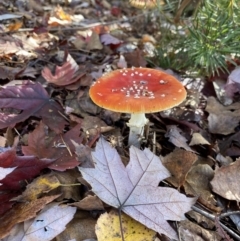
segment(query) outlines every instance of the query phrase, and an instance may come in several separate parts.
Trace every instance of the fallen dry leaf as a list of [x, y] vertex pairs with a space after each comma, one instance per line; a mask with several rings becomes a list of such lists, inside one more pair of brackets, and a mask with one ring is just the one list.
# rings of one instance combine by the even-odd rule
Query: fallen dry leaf
[[40, 197], [40, 195], [47, 193], [52, 190], [60, 186], [61, 184], [55, 175], [51, 174], [44, 174], [46, 175], [42, 175], [33, 180], [28, 186], [27, 184], [26, 190], [19, 196], [12, 199], [11, 200], [11, 201], [15, 201], [22, 202], [31, 201], [35, 200]]
[[167, 179], [171, 184], [175, 186], [180, 187], [184, 184], [186, 176], [193, 164], [197, 159], [197, 155], [193, 153], [185, 150], [176, 148], [173, 152], [162, 158], [162, 161], [165, 167], [169, 170], [172, 175], [172, 176]]
[[69, 53], [66, 60], [66, 62], [61, 66], [56, 66], [56, 68], [54, 74], [52, 74], [51, 70], [47, 67], [45, 67], [42, 71], [42, 76], [48, 81], [46, 82], [52, 83], [58, 86], [64, 86], [69, 85], [75, 82], [81, 78], [85, 73], [82, 73], [82, 74], [78, 72], [79, 68], [79, 67], [75, 61]]
[[172, 142], [176, 147], [183, 148], [188, 151], [193, 151], [186, 142], [187, 142], [187, 139], [180, 133], [181, 131], [177, 126], [173, 125], [169, 125], [168, 127], [167, 125], [167, 134], [166, 132], [165, 137], [168, 137], [170, 142]]
[[127, 167], [124, 166], [116, 150], [109, 145], [102, 137], [97, 144], [96, 149], [92, 154], [95, 164], [95, 168], [79, 168], [85, 180], [91, 184], [94, 193], [102, 199], [106, 203], [119, 209], [143, 224], [149, 228], [173, 238], [177, 239], [177, 235], [166, 220], [181, 220], [185, 218], [184, 213], [190, 210], [195, 201], [195, 198], [188, 198], [174, 189], [163, 187], [157, 187], [160, 181], [170, 176], [169, 172], [162, 164], [158, 157], [153, 154], [150, 150], [146, 149], [142, 151], [132, 146], [130, 149], [130, 161]]
[[193, 133], [193, 135], [190, 144], [189, 142], [189, 146], [198, 145], [210, 145], [210, 143], [199, 133]]
[[6, 168], [0, 167], [0, 185], [2, 185], [1, 182], [2, 178], [3, 179], [17, 168], [17, 167]]
[[80, 164], [76, 158], [75, 151], [75, 147], [72, 142], [73, 139], [76, 142], [81, 143], [82, 139], [80, 132], [81, 124], [77, 125], [63, 135], [59, 135], [55, 133], [51, 133], [47, 134], [45, 130], [45, 126], [41, 121], [40, 123], [33, 132], [28, 135], [28, 146], [22, 146], [22, 150], [25, 155], [32, 155], [36, 156], [40, 158], [48, 158], [56, 160], [48, 167], [55, 170], [62, 171], [73, 168]]
[[72, 206], [75, 206], [79, 208], [79, 209], [91, 211], [92, 210], [104, 210], [103, 204], [101, 200], [96, 196], [94, 196], [88, 195], [88, 196], [84, 198], [78, 202], [73, 203]]
[[[96, 234], [98, 238], [98, 241], [105, 241], [109, 240], [114, 241], [121, 241], [123, 240], [121, 236], [121, 234], [119, 230], [120, 223], [119, 222], [119, 216], [117, 212], [116, 211], [112, 211], [109, 213], [105, 213], [101, 215], [98, 219], [95, 230], [96, 230]], [[138, 222], [126, 215], [126, 214], [122, 213], [121, 215], [122, 227], [123, 232], [125, 241], [131, 241], [135, 240], [140, 241], [152, 241], [156, 234], [157, 233], [152, 230], [148, 229]]]
[[89, 212], [83, 211], [78, 210], [75, 215], [72, 221], [68, 224], [66, 229], [60, 234], [56, 237], [56, 241], [71, 241], [72, 239], [78, 241], [97, 241], [96, 238], [95, 229], [96, 221]]
[[0, 190], [19, 190], [21, 186], [21, 181], [34, 177], [39, 174], [41, 170], [49, 166], [54, 160], [52, 159], [38, 159], [37, 157], [33, 156], [17, 156], [16, 153], [15, 149], [11, 149], [1, 153], [0, 154], [0, 167], [5, 168], [16, 168], [4, 178], [1, 181], [2, 186], [0, 186]]
[[13, 208], [4, 215], [0, 217], [0, 224], [1, 222], [0, 229], [0, 238], [3, 238], [7, 236], [10, 232], [13, 226], [16, 224], [32, 218], [36, 216], [37, 212], [43, 208], [46, 204], [51, 202], [59, 196], [60, 195], [56, 195], [54, 196], [47, 196], [40, 199], [35, 200], [31, 202], [21, 203], [16, 204]]
[[227, 135], [235, 132], [235, 128], [239, 125], [240, 117], [240, 103], [238, 102], [235, 103], [227, 106], [224, 106], [217, 101], [214, 97], [209, 97], [207, 101], [207, 105], [206, 110], [209, 114], [208, 119], [208, 126], [209, 130], [211, 133]]
[[180, 222], [179, 229], [181, 240], [188, 241], [210, 241], [208, 240], [220, 241], [222, 240], [220, 236], [214, 231], [208, 230], [188, 220], [183, 220], [185, 221]]
[[48, 94], [40, 83], [32, 83], [28, 81], [20, 86], [8, 86], [0, 90], [0, 108], [12, 108], [22, 112], [16, 114], [4, 112], [0, 112], [0, 129], [8, 127], [14, 127], [16, 124], [25, 120], [30, 116], [41, 117], [44, 123], [52, 129], [58, 133], [61, 133], [67, 123], [66, 121], [60, 113], [63, 112], [61, 106], [48, 96]]
[[58, 203], [51, 203], [44, 208], [36, 217], [30, 220], [24, 222], [24, 227], [18, 229], [18, 232], [15, 232], [13, 236], [8, 237], [8, 241], [26, 240], [43, 241], [50, 241], [60, 233], [65, 230], [66, 226], [72, 219], [76, 211], [76, 208], [65, 205], [58, 205]]
[[236, 200], [238, 203], [240, 200], [240, 191], [239, 187], [240, 171], [239, 173], [240, 165], [240, 158], [238, 158], [235, 162], [227, 166], [222, 167], [216, 170], [215, 173], [213, 180], [211, 182], [212, 187], [214, 192], [225, 198], [229, 200]]
[[190, 171], [188, 172], [184, 185], [185, 190], [187, 194], [194, 195], [198, 196], [198, 197], [203, 199], [205, 202], [204, 204], [210, 208], [210, 206], [216, 205], [216, 200], [215, 200], [213, 195], [212, 195], [209, 183], [212, 179], [214, 175], [214, 172], [212, 168], [207, 164], [199, 164], [197, 165], [192, 167]]

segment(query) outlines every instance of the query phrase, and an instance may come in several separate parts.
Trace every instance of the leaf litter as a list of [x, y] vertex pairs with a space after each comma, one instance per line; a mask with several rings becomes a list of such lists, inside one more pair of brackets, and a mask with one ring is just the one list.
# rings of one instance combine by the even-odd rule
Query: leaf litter
[[[123, 193], [135, 177], [139, 167], [132, 161], [143, 155], [147, 161], [147, 148], [142, 152], [131, 147], [130, 158], [126, 141], [128, 133], [126, 126], [129, 116], [106, 111], [92, 103], [88, 94], [90, 85], [105, 73], [118, 68], [137, 66], [150, 67], [147, 59], [155, 63], [154, 53], [161, 40], [159, 33], [159, 16], [155, 13], [146, 18], [142, 11], [131, 8], [128, 2], [98, 1], [94, 2], [64, 1], [24, 1], [2, 0], [0, 4], [0, 54], [1, 60], [0, 73], [1, 77], [0, 102], [0, 138], [1, 142], [0, 157], [0, 193], [1, 235], [7, 235], [2, 241], [20, 234], [29, 219], [36, 218], [48, 203], [63, 202], [69, 205], [76, 205], [78, 209], [64, 230], [64, 224], [60, 234], [54, 233], [56, 241], [97, 239], [95, 228], [96, 222], [101, 223], [100, 214], [108, 215], [114, 210], [92, 193], [89, 185], [81, 176], [76, 166], [91, 168], [93, 159], [91, 153], [101, 132], [121, 157], [117, 159], [127, 165], [119, 168], [123, 176], [119, 178], [124, 188], [119, 194], [121, 199], [112, 206], [126, 212], [147, 212], [147, 218], [153, 219], [156, 215], [153, 209], [157, 206], [146, 204], [147, 209], [142, 208], [142, 197], [151, 202], [154, 197], [153, 192], [170, 186], [173, 190], [177, 189], [191, 198], [197, 197], [197, 202], [193, 207], [194, 211], [188, 212], [184, 221], [180, 221], [167, 235], [173, 235], [173, 229], [178, 231], [181, 239], [231, 240], [230, 236], [240, 241], [239, 224], [239, 191], [238, 160], [240, 155], [239, 134], [239, 66], [228, 75], [220, 75], [214, 78], [194, 78], [183, 75], [181, 79], [186, 87], [188, 94], [187, 100], [180, 106], [162, 113], [148, 114], [150, 122], [141, 146], [147, 147], [160, 157], [167, 170], [164, 177], [159, 174], [149, 184], [145, 183], [145, 193], [137, 184], [134, 197], [126, 198]], [[160, 213], [165, 226], [168, 220], [176, 220], [161, 206]], [[213, 215], [211, 225], [205, 220]], [[14, 140], [18, 135], [19, 142], [13, 146]], [[126, 173], [129, 168], [134, 175]], [[196, 206], [200, 213], [196, 216]], [[143, 230], [148, 230], [145, 222]], [[49, 229], [46, 221], [44, 228]], [[56, 223], [61, 221], [60, 216]], [[164, 179], [158, 187], [159, 182]]]

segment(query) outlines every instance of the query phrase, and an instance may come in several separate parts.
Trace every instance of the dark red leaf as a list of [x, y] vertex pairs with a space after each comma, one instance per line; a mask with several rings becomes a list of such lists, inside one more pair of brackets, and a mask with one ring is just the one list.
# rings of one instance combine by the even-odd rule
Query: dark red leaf
[[22, 86], [8, 86], [0, 91], [0, 108], [14, 108], [22, 112], [18, 114], [0, 113], [0, 128], [14, 127], [16, 123], [21, 122], [25, 120], [30, 116], [41, 117], [44, 123], [52, 129], [58, 133], [61, 133], [67, 123], [66, 121], [60, 113], [62, 110], [61, 106], [53, 100], [49, 98], [49, 95], [40, 83], [31, 83], [30, 81], [26, 81]]
[[0, 153], [0, 167], [5, 167], [3, 168], [12, 167], [18, 167], [3, 179], [1, 180], [2, 186], [0, 186], [0, 190], [17, 190], [21, 187], [20, 185], [20, 181], [31, 178], [39, 174], [41, 170], [45, 168], [51, 164], [54, 160], [55, 159], [43, 159], [41, 160], [36, 157], [32, 156], [17, 156], [15, 151], [14, 149], [10, 149], [3, 153]]
[[[75, 147], [72, 141], [80, 144], [82, 141], [82, 137], [80, 136], [80, 132], [81, 124], [79, 124], [63, 135], [58, 134], [53, 135], [53, 137], [47, 136], [44, 130], [44, 125], [42, 122], [33, 132], [29, 134], [28, 141], [28, 146], [22, 146], [22, 150], [25, 155], [34, 155], [40, 158], [44, 158], [55, 159], [56, 161], [49, 166], [49, 168], [60, 171], [64, 171], [64, 170], [73, 168], [79, 165], [79, 162], [76, 157], [75, 151]], [[48, 140], [48, 142], [45, 141]]]

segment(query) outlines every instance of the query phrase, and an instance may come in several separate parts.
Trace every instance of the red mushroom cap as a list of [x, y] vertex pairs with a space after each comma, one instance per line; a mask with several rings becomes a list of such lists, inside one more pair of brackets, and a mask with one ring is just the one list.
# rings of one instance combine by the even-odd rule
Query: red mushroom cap
[[103, 108], [118, 112], [129, 113], [147, 113], [156, 112], [168, 109], [178, 105], [186, 98], [186, 91], [183, 85], [173, 76], [159, 70], [147, 68], [127, 68], [129, 69], [116, 70], [104, 75], [100, 78], [91, 86], [89, 94], [94, 103]]

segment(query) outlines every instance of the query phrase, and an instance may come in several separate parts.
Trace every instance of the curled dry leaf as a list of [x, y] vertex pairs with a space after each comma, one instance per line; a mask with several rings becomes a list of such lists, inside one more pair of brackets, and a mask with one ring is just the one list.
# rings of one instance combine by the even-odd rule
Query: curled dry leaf
[[76, 74], [79, 69], [79, 67], [73, 58], [72, 58], [70, 54], [69, 53], [66, 62], [61, 66], [57, 66], [53, 75], [51, 71], [48, 67], [45, 67], [42, 71], [42, 76], [48, 81], [46, 82], [52, 83], [58, 86], [65, 86], [73, 83], [80, 79], [79, 73], [77, 74]]
[[135, 147], [130, 148], [130, 163], [125, 168], [116, 150], [109, 145], [102, 137], [97, 144], [96, 149], [92, 154], [95, 164], [95, 168], [85, 168], [79, 167], [84, 179], [90, 183], [95, 194], [106, 203], [121, 210], [136, 220], [140, 222], [149, 228], [157, 232], [162, 233], [172, 238], [177, 239], [177, 235], [166, 220], [181, 220], [185, 218], [184, 213], [190, 210], [195, 201], [195, 198], [188, 198], [174, 189], [163, 187], [158, 187], [159, 182], [170, 176], [169, 172], [162, 164], [159, 158], [148, 149], [142, 151]]

